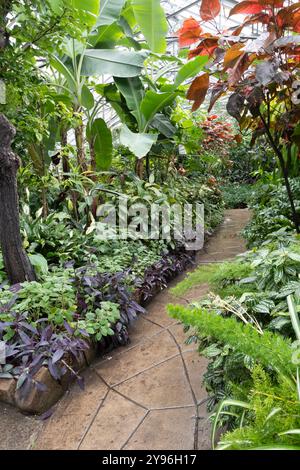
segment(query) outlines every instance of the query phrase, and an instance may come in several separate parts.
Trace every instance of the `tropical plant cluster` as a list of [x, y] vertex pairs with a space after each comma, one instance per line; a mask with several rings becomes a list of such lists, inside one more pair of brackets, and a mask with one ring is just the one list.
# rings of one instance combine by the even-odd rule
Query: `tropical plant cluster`
[[44, 387], [34, 379], [39, 370], [46, 366], [54, 379], [60, 381], [67, 376], [81, 380], [77, 370], [83, 355], [91, 346], [101, 352], [130, 342], [128, 327], [144, 310], [143, 305], [173, 277], [193, 261], [195, 255], [173, 236], [145, 239], [115, 236], [121, 225], [119, 217], [116, 226], [105, 239], [101, 234], [105, 224], [102, 208], [110, 205], [116, 207], [122, 200], [129, 208], [140, 205], [168, 207], [179, 205], [203, 203], [205, 212], [205, 235], [209, 236], [222, 220], [224, 207], [219, 186], [210, 180], [211, 172], [189, 171], [180, 160], [179, 145], [186, 146], [186, 159], [194, 152], [201, 160], [201, 146], [204, 136], [189, 110], [184, 109], [186, 82], [202, 70], [208, 58], [198, 58], [191, 64], [184, 59], [167, 54], [167, 20], [160, 1], [130, 0], [99, 1], [55, 0], [25, 2], [3, 1], [0, 7], [0, 114], [0, 220], [0, 340], [5, 343], [6, 363], [0, 366], [0, 379], [16, 378], [18, 390], [25, 395], [34, 384], [42, 393]]
[[189, 341], [197, 341], [199, 345], [199, 352], [209, 359], [209, 365], [203, 381], [209, 394], [208, 409], [212, 414], [212, 445], [216, 445], [216, 431], [219, 427], [228, 431], [221, 437], [218, 448], [223, 449], [300, 448], [299, 433], [300, 416], [299, 361], [299, 337], [300, 332], [299, 311], [300, 241], [294, 230], [283, 227], [267, 234], [263, 241], [261, 233], [257, 232], [258, 246], [233, 260], [199, 269], [192, 273], [174, 289], [174, 293], [183, 297], [187, 290], [203, 283], [210, 283], [211, 293], [202, 300], [191, 305], [190, 308], [170, 307], [170, 313], [181, 321], [192, 332]]

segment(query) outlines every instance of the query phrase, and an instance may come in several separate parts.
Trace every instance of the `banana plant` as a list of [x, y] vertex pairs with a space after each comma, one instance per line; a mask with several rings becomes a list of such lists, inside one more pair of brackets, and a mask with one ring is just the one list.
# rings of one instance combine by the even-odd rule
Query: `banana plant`
[[[61, 58], [53, 55], [50, 62], [51, 67], [64, 77], [64, 84], [55, 85], [61, 90], [71, 97], [73, 110], [77, 115], [81, 115], [85, 114], [90, 120], [90, 114], [92, 110], [97, 109], [97, 104], [89, 87], [88, 77], [105, 73], [114, 74], [121, 77], [128, 76], [134, 76], [141, 72], [145, 58], [145, 54], [128, 51], [93, 49], [87, 49], [88, 42], [81, 43], [73, 39], [67, 42], [64, 49], [65, 57]], [[92, 165], [95, 170], [95, 162], [99, 170], [103, 166], [99, 163], [102, 155], [112, 155], [111, 139], [108, 135], [110, 131], [101, 124], [101, 129], [105, 130], [103, 140], [100, 146], [99, 125], [99, 119], [94, 126], [92, 121], [89, 124], [89, 140], [91, 147], [92, 161]], [[77, 158], [78, 164], [82, 172], [87, 171], [87, 164], [85, 148], [85, 131], [82, 119], [75, 129], [75, 134], [77, 150]], [[95, 155], [94, 151], [101, 148], [101, 152]], [[95, 111], [91, 115], [96, 118]], [[94, 146], [94, 142], [99, 143]]]
[[[153, 52], [163, 54], [166, 50], [167, 21], [159, 0], [147, 1], [149, 0], [101, 0], [98, 16], [95, 21], [84, 44], [74, 40], [70, 41], [65, 48], [66, 58], [52, 57], [50, 65], [65, 77], [64, 89], [72, 99], [74, 112], [88, 115], [87, 137], [90, 145], [91, 161], [93, 169], [107, 168], [112, 154], [112, 142], [110, 132], [103, 120], [97, 118], [97, 104], [88, 85], [88, 77], [94, 77], [105, 74], [113, 76], [120, 91], [124, 96], [130, 112], [136, 118], [138, 126], [138, 134], [134, 134], [127, 126], [121, 130], [121, 139], [133, 152], [139, 158], [143, 158], [150, 150], [159, 135], [148, 131], [155, 118], [159, 128], [173, 130], [163, 116], [156, 116], [161, 110], [173, 102], [176, 96], [175, 91], [159, 93], [149, 89], [145, 94], [142, 83], [138, 77], [141, 75], [145, 60], [149, 54], [147, 48]], [[84, 143], [85, 139], [83, 122], [80, 122], [75, 131], [78, 165], [84, 173], [87, 169], [86, 157]], [[146, 42], [142, 51], [139, 39], [141, 32]], [[130, 50], [121, 49], [117, 46], [130, 47]]]
[[[145, 89], [142, 81], [139, 77], [129, 78], [115, 78], [115, 83], [119, 91], [124, 97], [130, 113], [136, 118], [138, 133], [132, 132], [124, 123], [121, 129], [120, 138], [121, 144], [129, 148], [134, 155], [140, 160], [149, 153], [152, 147], [156, 143], [160, 132], [169, 139], [174, 136], [176, 129], [164, 112], [164, 110], [174, 103], [178, 95], [180, 86], [187, 80], [200, 72], [204, 68], [209, 58], [205, 56], [199, 57], [187, 64], [181, 64], [180, 68], [176, 63], [177, 72], [174, 83], [165, 84], [162, 86], [158, 85], [161, 78], [159, 73], [153, 81], [149, 76], [145, 78], [149, 86], [148, 92]], [[159, 132], [152, 132], [153, 127]], [[174, 70], [174, 61], [171, 66]], [[158, 57], [160, 64], [161, 59]]]

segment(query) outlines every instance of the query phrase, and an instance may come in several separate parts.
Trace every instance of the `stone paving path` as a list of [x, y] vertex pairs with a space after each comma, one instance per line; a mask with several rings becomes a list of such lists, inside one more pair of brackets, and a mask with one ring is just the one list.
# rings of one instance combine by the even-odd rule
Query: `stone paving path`
[[[97, 361], [84, 373], [86, 384], [84, 393], [75, 384], [60, 402], [51, 418], [43, 426], [39, 423], [35, 429], [31, 430], [32, 421], [27, 424], [25, 435], [28, 440], [26, 448], [43, 449], [83, 449], [106, 450], [124, 449], [163, 450], [189, 450], [210, 448], [210, 431], [206, 407], [207, 395], [201, 383], [202, 377], [207, 365], [206, 359], [199, 357], [195, 345], [185, 345], [186, 337], [180, 324], [167, 316], [166, 307], [169, 303], [180, 303], [185, 304], [202, 296], [209, 290], [206, 284], [188, 291], [184, 299], [173, 298], [170, 289], [186, 276], [182, 275], [173, 282], [168, 289], [162, 292], [149, 304], [146, 315], [139, 318], [132, 327], [130, 333], [131, 341], [130, 345], [116, 350]], [[249, 219], [249, 212], [245, 210], [229, 210], [221, 227], [206, 245], [205, 250], [197, 256], [197, 264], [206, 264], [230, 258], [246, 250], [239, 233]], [[10, 429], [8, 421], [5, 430], [0, 430], [2, 436]], [[7, 439], [8, 446], [13, 446], [13, 439]]]

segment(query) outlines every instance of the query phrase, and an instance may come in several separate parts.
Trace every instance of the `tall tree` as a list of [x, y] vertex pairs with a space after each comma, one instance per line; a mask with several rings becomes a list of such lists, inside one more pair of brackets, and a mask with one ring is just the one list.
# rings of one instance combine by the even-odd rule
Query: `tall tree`
[[17, 177], [16, 177], [20, 162], [18, 157], [11, 151], [11, 143], [15, 135], [15, 129], [5, 117], [4, 115], [0, 115], [0, 239], [6, 272], [11, 283], [14, 284], [21, 282], [35, 280], [35, 274], [28, 257], [24, 251], [20, 231], [18, 194], [17, 189]]
[[[0, 115], [0, 242], [3, 255], [6, 272], [11, 283], [16, 283], [35, 280], [35, 272], [23, 248], [20, 231], [19, 208], [17, 186], [17, 172], [20, 164], [19, 159], [11, 150], [11, 143], [15, 135], [15, 129], [6, 118], [4, 115]], [[0, 15], [0, 49], [2, 53], [9, 43], [9, 37], [5, 27], [5, 19], [12, 5], [12, 1], [6, 0], [1, 6]]]

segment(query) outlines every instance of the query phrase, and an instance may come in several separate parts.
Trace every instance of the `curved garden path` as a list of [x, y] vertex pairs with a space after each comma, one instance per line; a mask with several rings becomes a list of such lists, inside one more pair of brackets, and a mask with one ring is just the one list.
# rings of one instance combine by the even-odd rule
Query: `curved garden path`
[[[28, 447], [38, 449], [88, 449], [103, 450], [126, 449], [161, 450], [165, 449], [178, 450], [208, 449], [210, 445], [210, 435], [206, 409], [207, 394], [201, 384], [201, 378], [206, 369], [206, 359], [199, 357], [194, 344], [186, 345], [182, 326], [167, 316], [166, 308], [169, 303], [186, 303], [198, 299], [207, 292], [208, 286], [204, 285], [190, 290], [181, 300], [171, 295], [170, 288], [183, 279], [184, 274], [170, 284], [169, 288], [163, 291], [149, 304], [146, 315], [139, 318], [131, 329], [131, 343], [98, 360], [84, 373], [86, 386], [83, 392], [75, 384], [60, 402], [51, 418], [44, 425], [8, 409], [5, 429], [0, 429], [2, 437], [8, 434], [11, 427], [16, 431], [7, 441], [6, 448], [13, 448], [17, 439], [16, 433], [17, 425], [13, 422], [17, 418], [21, 427], [19, 433], [25, 432]], [[209, 240], [204, 249], [197, 257], [197, 264], [207, 264], [231, 258], [245, 250], [245, 245], [239, 234], [248, 221], [250, 213], [246, 210], [228, 210], [222, 225], [216, 234]], [[0, 407], [1, 420], [2, 422], [2, 407]], [[14, 417], [10, 423], [11, 412]], [[24, 442], [24, 434], [20, 441]]]

